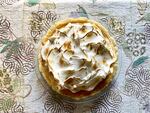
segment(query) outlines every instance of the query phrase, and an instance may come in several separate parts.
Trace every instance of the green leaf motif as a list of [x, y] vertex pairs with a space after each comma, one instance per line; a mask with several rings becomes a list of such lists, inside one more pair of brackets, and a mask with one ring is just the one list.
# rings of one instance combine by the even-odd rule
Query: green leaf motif
[[136, 24], [140, 22], [141, 21], [145, 20], [146, 21], [150, 21], [150, 13], [146, 13], [145, 15], [136, 22]]
[[4, 47], [0, 52], [1, 53], [7, 52], [6, 57], [7, 58], [9, 59], [12, 54], [17, 54], [17, 52], [20, 46], [19, 41], [19, 39], [17, 39], [13, 41], [9, 41], [5, 40], [3, 41], [6, 45]]
[[39, 3], [40, 0], [28, 0], [28, 2], [27, 3], [31, 6], [33, 6]]
[[134, 63], [132, 65], [133, 69], [134, 68], [145, 62], [149, 57], [147, 56], [143, 56], [134, 61]]
[[7, 43], [7, 45], [2, 49], [0, 53], [4, 53], [5, 52], [9, 49], [10, 49], [11, 43]]
[[0, 41], [1, 44], [7, 44], [11, 42], [11, 41], [8, 40], [8, 39], [4, 39]]
[[78, 12], [81, 17], [85, 17], [88, 18], [88, 15], [85, 9], [78, 4]]
[[1, 51], [0, 53], [3, 53], [8, 50], [9, 46], [7, 44]]
[[121, 45], [125, 54], [128, 58], [132, 59], [132, 53], [129, 51], [127, 41], [126, 43], [123, 39], [123, 43]]

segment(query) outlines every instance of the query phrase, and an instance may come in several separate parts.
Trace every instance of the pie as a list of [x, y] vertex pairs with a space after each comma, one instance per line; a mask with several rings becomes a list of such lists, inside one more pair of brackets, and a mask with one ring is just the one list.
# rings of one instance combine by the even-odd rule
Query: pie
[[50, 28], [45, 36], [41, 40], [38, 57], [39, 70], [44, 78], [52, 89], [58, 93], [76, 100], [84, 99], [84, 98], [92, 96], [100, 92], [106, 88], [111, 82], [116, 74], [118, 65], [118, 51], [117, 46], [115, 40], [111, 37], [106, 29], [99, 23], [95, 21], [82, 17], [78, 18], [71, 18], [57, 22]]

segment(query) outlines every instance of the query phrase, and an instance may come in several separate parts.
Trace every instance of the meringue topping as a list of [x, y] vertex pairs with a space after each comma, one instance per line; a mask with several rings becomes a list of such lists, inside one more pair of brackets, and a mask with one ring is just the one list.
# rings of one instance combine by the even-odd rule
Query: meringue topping
[[111, 66], [116, 60], [117, 59], [114, 53], [113, 52], [109, 42], [105, 38], [99, 30], [91, 23], [70, 23], [65, 26], [61, 28], [56, 30], [46, 43], [46, 44], [42, 46], [41, 53], [42, 58], [46, 63], [48, 67], [50, 72], [52, 72], [53, 75], [56, 80], [58, 80], [60, 87], [60, 89], [67, 89], [71, 91], [73, 93], [75, 93], [82, 90], [89, 91], [93, 90], [97, 85], [100, 82], [107, 77], [107, 75], [113, 72], [113, 68]]

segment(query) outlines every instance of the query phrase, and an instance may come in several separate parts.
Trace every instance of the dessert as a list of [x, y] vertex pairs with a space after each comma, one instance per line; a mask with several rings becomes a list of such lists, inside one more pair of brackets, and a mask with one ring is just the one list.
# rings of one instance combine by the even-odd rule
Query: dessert
[[109, 35], [107, 30], [99, 23], [95, 21], [85, 18], [72, 18], [62, 21], [55, 23], [48, 31], [46, 35], [42, 38], [38, 56], [39, 69], [42, 75], [48, 83], [51, 88], [58, 93], [69, 97], [73, 99], [79, 100], [96, 94], [101, 91], [106, 87], [107, 87], [112, 80], [116, 74], [118, 57], [118, 52], [115, 40]]

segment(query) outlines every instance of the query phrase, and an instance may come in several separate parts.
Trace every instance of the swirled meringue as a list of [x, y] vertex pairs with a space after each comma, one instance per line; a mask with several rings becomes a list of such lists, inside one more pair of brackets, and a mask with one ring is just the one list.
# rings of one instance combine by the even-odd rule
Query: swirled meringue
[[47, 62], [47, 65], [49, 69], [49, 71], [53, 74], [54, 78], [58, 81], [61, 89], [67, 89], [71, 91], [73, 93], [75, 93], [82, 90], [89, 91], [93, 90], [97, 85], [100, 82], [107, 77], [107, 75], [113, 72], [113, 68], [111, 68], [111, 66], [116, 60], [116, 58], [107, 40], [100, 31], [94, 26], [90, 23], [68, 23], [67, 25], [61, 28], [56, 30], [46, 43], [46, 44], [42, 46], [41, 53], [42, 59]]

